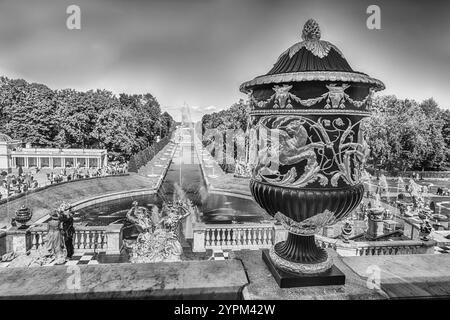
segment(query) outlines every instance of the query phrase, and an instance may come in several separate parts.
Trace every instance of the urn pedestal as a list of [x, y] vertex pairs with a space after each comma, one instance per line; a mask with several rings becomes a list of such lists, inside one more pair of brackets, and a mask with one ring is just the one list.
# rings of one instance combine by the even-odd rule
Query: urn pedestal
[[363, 196], [362, 171], [368, 151], [363, 132], [363, 118], [370, 116], [369, 107], [373, 91], [384, 89], [383, 83], [362, 73], [353, 71], [339, 50], [331, 43], [321, 40], [318, 24], [313, 20], [308, 20], [304, 27], [302, 35], [303, 41], [296, 44], [284, 52], [269, 72], [241, 85], [241, 91], [248, 94], [251, 111], [249, 128], [250, 144], [249, 154], [252, 173], [250, 188], [255, 201], [286, 228], [288, 235], [286, 240], [275, 244], [270, 250], [263, 252], [263, 257], [280, 287], [345, 284], [345, 277], [333, 264], [326, 251], [316, 245], [314, 236], [319, 230], [343, 219], [360, 204]]
[[368, 217], [368, 227], [366, 237], [372, 240], [374, 240], [383, 235], [384, 235], [384, 222], [383, 218], [384, 210], [381, 208], [374, 208], [369, 210]]

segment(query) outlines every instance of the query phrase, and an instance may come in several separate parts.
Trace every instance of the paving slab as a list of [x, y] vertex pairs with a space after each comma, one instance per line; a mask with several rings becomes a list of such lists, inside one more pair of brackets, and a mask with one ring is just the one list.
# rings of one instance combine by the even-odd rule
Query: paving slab
[[[131, 264], [132, 263], [68, 266], [35, 267], [29, 268], [0, 268], [0, 299], [231, 299], [235, 300], [241, 298], [242, 289], [248, 282], [242, 263], [236, 260], [229, 260], [225, 261], [190, 261], [163, 263]], [[78, 288], [77, 281], [78, 274], [80, 279]]]
[[372, 280], [378, 281], [381, 289], [391, 298], [450, 298], [450, 255], [424, 254], [415, 254], [413, 255], [407, 255], [348, 257], [342, 259], [345, 264], [363, 279], [367, 280], [370, 276]]
[[345, 285], [335, 286], [321, 286], [297, 288], [280, 288], [276, 282], [267, 266], [262, 259], [262, 251], [258, 250], [254, 251], [238, 251], [230, 253], [230, 258], [239, 259], [243, 263], [249, 279], [249, 283], [244, 289], [242, 294], [245, 300], [258, 300], [262, 299], [275, 300], [371, 300], [387, 298], [384, 293], [373, 289], [369, 289], [366, 281], [362, 279], [344, 264], [339, 256], [332, 250], [327, 250], [329, 255], [333, 258], [335, 266], [346, 275], [346, 280]]

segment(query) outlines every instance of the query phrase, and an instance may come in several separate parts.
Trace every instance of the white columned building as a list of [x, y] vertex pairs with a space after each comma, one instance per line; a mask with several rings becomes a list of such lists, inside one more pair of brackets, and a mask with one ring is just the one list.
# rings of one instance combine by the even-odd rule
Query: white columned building
[[4, 170], [9, 171], [20, 166], [24, 168], [36, 167], [41, 168], [58, 168], [75, 167], [78, 165], [82, 168], [102, 168], [108, 165], [107, 149], [70, 149], [48, 148], [35, 148], [28, 144], [25, 148], [22, 148], [22, 141], [18, 140], [14, 140], [8, 136], [0, 133], [0, 170]]

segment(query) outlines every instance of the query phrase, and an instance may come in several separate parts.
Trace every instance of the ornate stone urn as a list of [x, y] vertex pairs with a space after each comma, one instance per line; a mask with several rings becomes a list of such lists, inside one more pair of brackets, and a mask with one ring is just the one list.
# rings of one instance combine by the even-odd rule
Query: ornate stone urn
[[15, 213], [15, 215], [14, 220], [18, 223], [20, 224], [19, 229], [25, 229], [29, 226], [27, 226], [27, 222], [31, 220], [32, 216], [32, 210], [25, 206], [20, 207]]
[[362, 171], [368, 151], [361, 124], [364, 117], [369, 117], [372, 92], [384, 89], [383, 83], [351, 68], [340, 50], [331, 43], [322, 40], [318, 23], [311, 19], [306, 22], [302, 34], [303, 40], [282, 53], [273, 67], [268, 73], [242, 84], [239, 90], [248, 94], [251, 108], [250, 115], [250, 160], [253, 169], [250, 187], [254, 198], [260, 206], [282, 223], [289, 233], [286, 241], [280, 242], [263, 255], [267, 263], [275, 266], [277, 270], [271, 269], [274, 275], [281, 270], [298, 276], [328, 272], [333, 265], [325, 250], [316, 245], [314, 235], [321, 228], [341, 220], [358, 206], [363, 196]]

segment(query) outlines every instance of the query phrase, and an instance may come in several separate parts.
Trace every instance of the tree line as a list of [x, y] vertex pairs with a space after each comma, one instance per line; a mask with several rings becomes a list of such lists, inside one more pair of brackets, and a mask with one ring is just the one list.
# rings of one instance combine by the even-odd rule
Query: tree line
[[367, 135], [367, 140], [371, 150], [369, 162], [374, 168], [390, 171], [425, 170], [449, 170], [450, 150], [450, 110], [440, 108], [433, 98], [420, 102], [410, 99], [399, 99], [392, 95], [375, 97], [372, 105], [373, 111], [365, 126]]
[[108, 90], [91, 90], [84, 92], [71, 89], [53, 90], [42, 84], [36, 83], [29, 83], [22, 79], [12, 79], [0, 77], [0, 132], [38, 147], [69, 148], [95, 148], [106, 149], [113, 160], [128, 161], [132, 155], [148, 147], [155, 141], [157, 136], [164, 137], [168, 135], [174, 125], [172, 117], [166, 112], [162, 113], [159, 103], [152, 94], [128, 94], [122, 93], [117, 96]]
[[[433, 98], [420, 102], [410, 99], [400, 99], [392, 95], [374, 97], [372, 104], [372, 116], [364, 121], [365, 136], [371, 151], [368, 161], [368, 165], [374, 168], [390, 171], [425, 170], [450, 170], [450, 109], [441, 109]], [[202, 133], [209, 129], [218, 129], [221, 133], [229, 129], [236, 129], [241, 128], [246, 132], [249, 109], [245, 101], [241, 100], [229, 108], [215, 113], [204, 115], [202, 119]], [[212, 139], [206, 139], [203, 143], [207, 145], [213, 143]]]
[[159, 141], [131, 156], [128, 165], [128, 171], [138, 173], [139, 169], [144, 166], [150, 161], [152, 160], [154, 156], [158, 154], [170, 141], [172, 132], [171, 130], [170, 134], [165, 137]]

